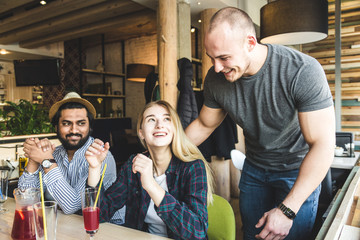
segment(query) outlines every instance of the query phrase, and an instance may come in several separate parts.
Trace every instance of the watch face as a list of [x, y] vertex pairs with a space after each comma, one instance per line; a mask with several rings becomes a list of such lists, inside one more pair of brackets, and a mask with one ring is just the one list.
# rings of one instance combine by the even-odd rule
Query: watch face
[[47, 159], [46, 159], [42, 162], [42, 166], [45, 168], [48, 168], [52, 165], [50, 161]]

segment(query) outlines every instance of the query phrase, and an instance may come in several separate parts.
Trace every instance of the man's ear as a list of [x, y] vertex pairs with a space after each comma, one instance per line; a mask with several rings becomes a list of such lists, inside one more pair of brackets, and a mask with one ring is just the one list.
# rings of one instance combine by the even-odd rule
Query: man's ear
[[257, 43], [257, 41], [256, 36], [255, 36], [252, 34], [248, 34], [246, 39], [247, 41], [247, 45], [249, 53], [250, 52], [254, 49]]

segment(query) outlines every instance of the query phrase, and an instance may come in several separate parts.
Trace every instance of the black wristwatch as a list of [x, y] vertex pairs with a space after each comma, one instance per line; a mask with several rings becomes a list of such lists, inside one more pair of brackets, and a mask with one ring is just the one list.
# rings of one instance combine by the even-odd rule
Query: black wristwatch
[[280, 203], [278, 207], [283, 213], [283, 214], [289, 218], [289, 219], [294, 220], [294, 219], [296, 216], [296, 215], [291, 209], [287, 207], [282, 203]]
[[44, 159], [41, 164], [44, 169], [48, 169], [54, 164], [52, 163], [56, 163], [55, 159]]

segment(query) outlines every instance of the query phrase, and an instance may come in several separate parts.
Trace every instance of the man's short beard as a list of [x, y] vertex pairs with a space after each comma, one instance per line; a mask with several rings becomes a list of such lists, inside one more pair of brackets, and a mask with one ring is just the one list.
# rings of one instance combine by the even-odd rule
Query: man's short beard
[[[90, 135], [90, 132], [88, 132], [88, 133], [85, 137], [81, 137], [81, 138], [78, 143], [74, 145], [75, 144], [70, 144], [70, 143], [66, 138], [62, 138], [58, 129], [57, 134], [58, 138], [61, 143], [62, 143], [63, 147], [67, 150], [76, 150], [82, 147], [87, 141]], [[70, 135], [83, 136], [80, 134], [68, 134], [64, 137], [72, 136]]]

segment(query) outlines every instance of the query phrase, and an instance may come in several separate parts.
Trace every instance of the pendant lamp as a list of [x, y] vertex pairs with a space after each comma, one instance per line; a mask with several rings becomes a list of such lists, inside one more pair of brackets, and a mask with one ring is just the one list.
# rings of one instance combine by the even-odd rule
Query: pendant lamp
[[150, 72], [155, 71], [155, 67], [151, 65], [145, 64], [128, 64], [127, 67], [127, 79], [128, 81], [141, 82], [145, 82], [147, 76]]
[[328, 33], [328, 2], [324, 0], [269, 0], [267, 4], [260, 9], [260, 43], [267, 43], [289, 45], [304, 44], [321, 40], [327, 37]]

